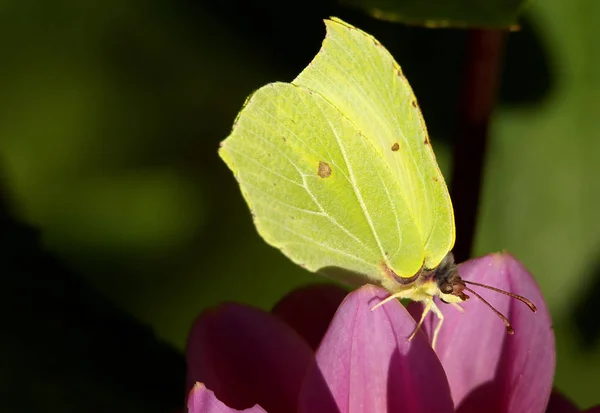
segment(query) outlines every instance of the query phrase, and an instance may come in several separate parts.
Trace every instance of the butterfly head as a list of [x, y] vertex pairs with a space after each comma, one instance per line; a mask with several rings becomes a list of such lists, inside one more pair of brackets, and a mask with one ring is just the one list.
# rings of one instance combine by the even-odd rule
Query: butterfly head
[[458, 266], [455, 264], [452, 252], [449, 252], [444, 258], [440, 264], [433, 272], [433, 278], [439, 289], [439, 296], [441, 300], [447, 303], [458, 303], [468, 300], [470, 297], [464, 293], [465, 290], [476, 296], [481, 302], [492, 310], [504, 323], [509, 334], [513, 334], [514, 331], [508, 319], [479, 294], [465, 284], [470, 284], [491, 290], [516, 299], [527, 305], [533, 312], [537, 311], [536, 307], [531, 301], [524, 297], [498, 288], [476, 282], [463, 280], [458, 273]]
[[437, 268], [433, 272], [433, 279], [436, 283], [439, 289], [439, 296], [442, 301], [446, 303], [459, 303], [468, 300], [470, 297], [463, 292], [467, 288], [458, 271], [458, 267], [455, 262], [452, 252], [449, 252], [444, 258]]

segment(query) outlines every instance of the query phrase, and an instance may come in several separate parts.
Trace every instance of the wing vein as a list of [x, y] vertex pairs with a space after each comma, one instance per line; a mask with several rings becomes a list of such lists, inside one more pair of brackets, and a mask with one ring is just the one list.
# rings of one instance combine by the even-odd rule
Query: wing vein
[[286, 181], [299, 187], [304, 188], [303, 184], [295, 181], [269, 168], [252, 157], [240, 151], [234, 149], [228, 146], [227, 149], [228, 150], [245, 158], [266, 171], [273, 174]]
[[[337, 249], [325, 243], [319, 241], [311, 237], [302, 234], [291, 229], [287, 226], [282, 225], [280, 222], [270, 219], [266, 217], [261, 217], [261, 220], [269, 222], [292, 234], [309, 242], [319, 246], [328, 250], [353, 259], [369, 266], [373, 266], [373, 264], [366, 261], [359, 257], [342, 250]], [[298, 243], [299, 242], [289, 241], [288, 242], [284, 242], [284, 244]]]
[[307, 174], [303, 173], [293, 160], [270, 141], [254, 131], [249, 130], [248, 132], [254, 135], [265, 142], [267, 144], [272, 147], [292, 165], [302, 179], [302, 186], [322, 213], [335, 225], [372, 255], [374, 252], [366, 245], [354, 234], [345, 227], [339, 223], [336, 219], [326, 212], [316, 196], [312, 192], [308, 186], [306, 180]]
[[[288, 127], [281, 125], [281, 121], [270, 112], [268, 111], [263, 111], [264, 114], [269, 117], [273, 120], [275, 124], [280, 124], [290, 136], [293, 136], [295, 140], [301, 143], [304, 150], [305, 150], [313, 155], [318, 158], [323, 158], [313, 150], [311, 145], [308, 144], [296, 134], [293, 130]], [[322, 149], [324, 149], [328, 156], [331, 166], [335, 167], [337, 171], [349, 181], [348, 177], [344, 172], [342, 168], [340, 168], [334, 160], [335, 159], [331, 154], [326, 146], [324, 146], [320, 141]], [[265, 122], [264, 126], [274, 134], [279, 132]], [[283, 94], [279, 96], [289, 101], [288, 97]]]
[[361, 209], [376, 241], [382, 258], [386, 258], [385, 252], [376, 231], [371, 217], [356, 182], [354, 175], [352, 166], [348, 160], [346, 150], [337, 132], [331, 123], [329, 119], [325, 117], [336, 140], [347, 168], [350, 180], [350, 183], [354, 193], [361, 207]]
[[[322, 211], [315, 211], [302, 208], [287, 203], [277, 198], [270, 194], [265, 190], [249, 183], [248, 181], [244, 180], [244, 184], [248, 187], [258, 192], [262, 193], [266, 197], [267, 197], [272, 201], [278, 204], [291, 209], [304, 213], [311, 214], [309, 215], [326, 216]], [[251, 175], [261, 177], [255, 174], [246, 173], [247, 175]]]

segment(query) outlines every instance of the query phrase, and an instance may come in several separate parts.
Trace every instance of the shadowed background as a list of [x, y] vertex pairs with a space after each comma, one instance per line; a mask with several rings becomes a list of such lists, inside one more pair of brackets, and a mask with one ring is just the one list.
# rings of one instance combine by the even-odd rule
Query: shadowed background
[[[230, 299], [269, 308], [291, 288], [321, 279], [300, 269], [259, 239], [233, 176], [217, 156], [218, 142], [226, 137], [247, 95], [268, 81], [291, 81], [318, 52], [325, 30], [322, 19], [334, 14], [376, 36], [399, 61], [420, 102], [442, 170], [448, 176], [465, 33], [457, 30], [430, 30], [377, 21], [329, 1], [308, 0], [291, 13], [278, 2], [217, 2], [113, 0], [91, 4], [69, 0], [45, 3], [11, 0], [0, 6], [0, 43], [3, 53], [0, 68], [0, 200], [0, 256], [2, 264], [2, 328], [6, 331], [0, 344], [0, 402], [11, 411], [171, 411], [183, 403], [183, 348], [192, 319], [206, 307]], [[522, 22], [523, 30], [509, 35], [498, 108], [492, 122], [475, 255], [507, 249], [527, 266], [541, 285], [553, 315], [558, 347], [557, 387], [584, 407], [598, 402], [597, 379], [600, 374], [600, 324], [595, 299], [600, 283], [600, 179], [600, 126], [597, 103], [600, 98], [600, 56], [597, 52], [599, 2], [546, 0], [534, 2]]]

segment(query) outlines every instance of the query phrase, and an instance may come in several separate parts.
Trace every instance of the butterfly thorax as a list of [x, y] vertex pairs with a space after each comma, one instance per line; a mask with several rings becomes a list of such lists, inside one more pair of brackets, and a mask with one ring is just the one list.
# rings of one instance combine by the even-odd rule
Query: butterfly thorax
[[439, 296], [442, 301], [448, 303], [460, 303], [470, 298], [463, 291], [466, 286], [459, 274], [458, 267], [455, 263], [453, 253], [449, 252], [436, 268], [430, 269], [423, 268], [414, 276], [408, 279], [398, 277], [393, 271], [387, 270], [388, 274], [392, 275], [383, 286], [394, 295], [400, 298], [408, 298], [414, 301], [427, 301], [435, 296]]

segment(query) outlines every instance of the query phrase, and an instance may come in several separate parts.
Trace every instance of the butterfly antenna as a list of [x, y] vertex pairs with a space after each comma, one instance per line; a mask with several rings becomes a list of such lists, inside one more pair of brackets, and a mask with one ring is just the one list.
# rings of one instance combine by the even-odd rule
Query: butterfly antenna
[[509, 321], [505, 316], [492, 306], [492, 305], [476, 292], [471, 289], [467, 287], [463, 288], [468, 291], [474, 295], [493, 311], [496, 315], [498, 315], [504, 323], [506, 327], [508, 334], [514, 334], [514, 330], [511, 325]]
[[[506, 295], [516, 299], [522, 302], [528, 306], [534, 313], [537, 312], [537, 308], [531, 301], [524, 297], [513, 293], [508, 292], [498, 288], [487, 285], [462, 279], [465, 283], [478, 286], [484, 288]], [[473, 290], [468, 290], [471, 291]]]

